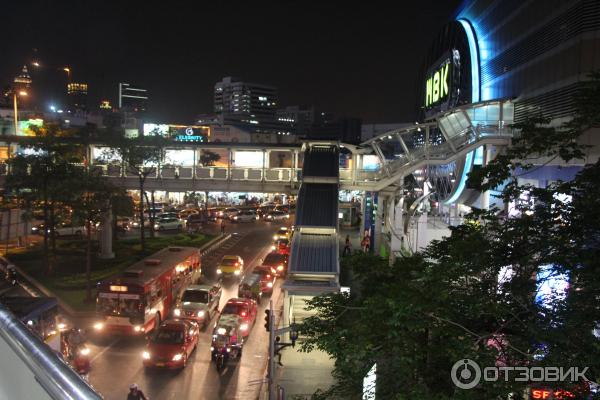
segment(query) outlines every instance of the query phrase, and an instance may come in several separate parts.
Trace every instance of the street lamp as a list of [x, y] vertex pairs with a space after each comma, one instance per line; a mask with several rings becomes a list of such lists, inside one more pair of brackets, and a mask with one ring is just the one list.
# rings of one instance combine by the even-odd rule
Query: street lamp
[[21, 96], [23, 97], [28, 96], [28, 93], [24, 90], [18, 90], [20, 91], [13, 90], [13, 96], [14, 116], [14, 122], [15, 136], [19, 135], [18, 134], [18, 107], [17, 96]]

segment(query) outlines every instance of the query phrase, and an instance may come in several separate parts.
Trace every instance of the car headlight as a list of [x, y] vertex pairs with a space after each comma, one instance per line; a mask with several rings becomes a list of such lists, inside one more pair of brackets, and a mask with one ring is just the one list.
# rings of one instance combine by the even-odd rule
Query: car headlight
[[60, 330], [58, 331], [62, 331], [66, 329], [66, 324], [64, 323], [58, 323], [57, 328]]
[[241, 330], [246, 331], [248, 329], [248, 325], [249, 324], [245, 323], [241, 325], [240, 328]]
[[277, 265], [277, 270], [279, 271], [283, 271], [284, 267], [283, 265], [279, 265], [278, 267]]
[[94, 329], [98, 331], [102, 330], [104, 327], [104, 323], [100, 322], [98, 322], [94, 324]]
[[214, 346], [211, 346], [210, 349], [211, 352], [214, 351], [215, 347], [214, 349]]
[[34, 232], [39, 230], [39, 228], [37, 227], [32, 227], [31, 230], [34, 231]]
[[198, 311], [197, 316], [200, 317], [204, 317], [205, 313], [203, 310], [199, 310], [201, 311]]
[[182, 354], [180, 353], [178, 353], [173, 356], [172, 361], [180, 361], [182, 358]]
[[234, 216], [233, 218], [234, 220], [238, 220], [238, 216]]
[[154, 226], [155, 229], [159, 229], [160, 227], [158, 224]]
[[137, 332], [143, 332], [144, 330], [145, 329], [141, 326], [139, 325], [135, 325], [137, 326], [134, 326], [134, 331]]
[[268, 282], [267, 285], [268, 288], [272, 288], [273, 287], [273, 283], [272, 282]]
[[217, 269], [216, 272], [218, 274], [222, 274], [222, 270], [221, 269]]
[[278, 235], [274, 235], [273, 238], [273, 240], [278, 240]]
[[276, 250], [276, 246], [274, 245], [272, 245], [271, 248], [272, 251]]
[[142, 358], [145, 360], [149, 360], [150, 358], [150, 353], [148, 351], [144, 351], [142, 354]]
[[174, 311], [174, 315], [178, 317], [181, 315], [181, 310], [179, 308], [175, 308]]
[[241, 271], [239, 270], [235, 270], [234, 273], [234, 275], [240, 275]]
[[90, 351], [90, 349], [86, 347], [84, 348], [82, 348], [79, 353], [84, 356], [85, 356], [89, 355]]

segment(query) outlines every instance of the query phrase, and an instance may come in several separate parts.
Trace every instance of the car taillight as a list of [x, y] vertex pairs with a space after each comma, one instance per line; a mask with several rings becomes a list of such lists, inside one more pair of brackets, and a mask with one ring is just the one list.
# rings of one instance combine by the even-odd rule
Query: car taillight
[[266, 274], [266, 278], [269, 279], [271, 278], [271, 275], [268, 274], [267, 276]]
[[236, 261], [235, 266], [239, 266], [239, 263], [237, 262]]
[[245, 317], [246, 316], [246, 312], [244, 311], [242, 311], [241, 314], [242, 317]]

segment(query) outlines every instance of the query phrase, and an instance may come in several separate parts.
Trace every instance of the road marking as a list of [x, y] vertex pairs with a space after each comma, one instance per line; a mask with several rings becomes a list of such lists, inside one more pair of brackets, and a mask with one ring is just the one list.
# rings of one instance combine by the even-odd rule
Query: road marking
[[115, 344], [120, 340], [120, 338], [116, 338], [107, 346], [101, 351], [96, 354], [90, 361], [90, 364], [95, 360], [102, 355], [107, 351]]

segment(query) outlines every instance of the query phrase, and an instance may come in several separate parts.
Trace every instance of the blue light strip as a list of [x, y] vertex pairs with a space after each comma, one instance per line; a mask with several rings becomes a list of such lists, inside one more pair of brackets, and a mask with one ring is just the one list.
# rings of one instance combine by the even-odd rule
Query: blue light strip
[[[462, 18], [457, 20], [463, 27], [467, 36], [470, 53], [471, 66], [472, 88], [472, 97], [471, 102], [475, 103], [480, 101], [480, 64], [478, 47], [474, 29], [468, 20]], [[465, 158], [465, 163], [459, 183], [452, 196], [444, 202], [445, 206], [455, 202], [462, 193], [466, 186], [466, 182], [468, 178], [468, 174], [471, 170], [474, 156], [474, 151], [470, 151]]]
[[480, 101], [480, 64], [478, 47], [474, 29], [469, 21], [465, 19], [459, 19], [458, 21], [463, 27], [467, 36], [469, 46], [470, 54], [471, 66], [472, 88], [472, 98], [471, 102], [475, 103]]
[[466, 183], [468, 176], [467, 176], [470, 171], [472, 166], [473, 158], [474, 151], [470, 151], [465, 157], [465, 162], [461, 177], [458, 185], [452, 196], [443, 203], [447, 205], [454, 203], [459, 197], [465, 189]]

